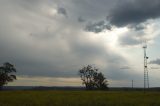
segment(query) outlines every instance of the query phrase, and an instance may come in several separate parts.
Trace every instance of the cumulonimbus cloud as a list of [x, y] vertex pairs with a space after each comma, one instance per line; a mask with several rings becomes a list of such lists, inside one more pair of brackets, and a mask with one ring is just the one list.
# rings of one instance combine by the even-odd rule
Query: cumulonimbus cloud
[[[142, 27], [142, 23], [144, 23], [150, 19], [156, 19], [160, 17], [160, 1], [158, 0], [151, 0], [153, 1], [147, 0], [121, 0], [119, 1], [115, 1], [117, 5], [116, 5], [111, 9], [108, 12], [105, 19], [103, 21], [99, 21], [91, 24], [87, 24], [85, 30], [86, 28], [86, 31], [98, 33], [103, 31], [106, 30], [110, 30], [111, 26], [122, 27], [128, 27], [136, 30], [140, 30], [145, 29], [145, 28], [144, 24]], [[110, 23], [106, 25], [107, 24], [104, 22]]]

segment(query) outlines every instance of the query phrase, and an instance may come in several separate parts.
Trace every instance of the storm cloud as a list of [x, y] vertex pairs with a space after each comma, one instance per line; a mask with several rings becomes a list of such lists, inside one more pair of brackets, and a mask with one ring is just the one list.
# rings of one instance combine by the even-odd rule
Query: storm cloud
[[160, 17], [160, 1], [158, 0], [120, 0], [117, 4], [117, 6], [112, 9], [107, 17], [108, 21], [113, 25], [117, 26], [118, 27], [122, 27], [130, 25], [136, 25], [144, 22], [150, 19], [155, 19]]
[[88, 31], [97, 33], [107, 30], [105, 29], [110, 30], [111, 30], [111, 26], [107, 23], [104, 21], [100, 21], [95, 23], [90, 22], [87, 24], [85, 30]]
[[[1, 6], [1, 12], [3, 16], [0, 21], [3, 23], [0, 27], [1, 32], [0, 47], [2, 51], [0, 56], [1, 58], [1, 63], [7, 61], [11, 62], [16, 65], [19, 75], [42, 76], [67, 77], [73, 77], [77, 76], [78, 69], [84, 65], [89, 64], [97, 64], [101, 65], [105, 67], [105, 63], [107, 63], [117, 57], [117, 61], [123, 60], [125, 63], [125, 59], [116, 53], [112, 53], [111, 50], [106, 50], [103, 43], [99, 43], [91, 40], [92, 36], [88, 36], [87, 33], [81, 32], [78, 26], [76, 27], [76, 23], [72, 22], [68, 19], [60, 16], [63, 15], [68, 15], [65, 8], [57, 8], [56, 4], [52, 7], [47, 1], [46, 3], [39, 1], [33, 3], [28, 1], [21, 1], [23, 2], [18, 1], [13, 5], [6, 1], [5, 3], [11, 6], [10, 10], [6, 7]], [[37, 7], [32, 6], [32, 5], [37, 3]], [[36, 7], [40, 8], [38, 12], [38, 10]], [[24, 6], [25, 4], [25, 8], [23, 11]], [[43, 10], [46, 9], [46, 12]], [[101, 23], [96, 24], [100, 25]]]
[[[150, 1], [146, 0], [118, 0], [120, 1], [113, 0], [114, 4], [110, 5], [114, 7], [112, 7], [108, 6], [111, 8], [107, 10], [109, 11], [104, 12], [103, 15], [103, 21], [97, 20], [99, 22], [91, 23], [87, 24], [85, 29], [87, 29], [86, 31], [94, 32], [97, 33], [102, 32], [105, 30], [110, 30], [112, 26], [121, 27], [126, 27], [137, 30], [141, 30], [145, 29], [145, 25], [142, 25], [143, 23], [148, 24], [146, 23], [149, 19], [150, 20], [158, 19], [160, 16], [160, 1], [158, 0], [154, 0]], [[109, 23], [108, 24], [107, 26], [105, 22]], [[104, 15], [105, 16], [106, 14], [106, 19], [105, 19]]]
[[[68, 84], [72, 79], [76, 79], [78, 84], [79, 82], [78, 70], [84, 66], [89, 64], [94, 65], [110, 80], [119, 81], [123, 80], [127, 82], [135, 77], [135, 79], [141, 79], [142, 69], [136, 68], [130, 67], [129, 69], [129, 64], [141, 64], [143, 61], [134, 62], [135, 58], [142, 58], [129, 50], [134, 46], [140, 44], [140, 39], [145, 36], [152, 40], [159, 34], [158, 30], [160, 26], [159, 26], [158, 20], [149, 22], [149, 24], [143, 23], [149, 19], [155, 19], [159, 17], [157, 10], [154, 14], [151, 14], [151, 10], [159, 9], [159, 1], [153, 0], [153, 5], [150, 1], [146, 1], [146, 5], [142, 5], [145, 1], [132, 0], [132, 2], [128, 0], [99, 0], [101, 1], [93, 0], [39, 0], [4, 0], [0, 2], [0, 11], [1, 15], [0, 20], [0, 63], [6, 62], [10, 62], [16, 66], [17, 70], [17, 74], [20, 79], [19, 84], [24, 82], [29, 84], [27, 81], [31, 82], [35, 80], [39, 85], [41, 80], [37, 81], [42, 77], [47, 80], [47, 85], [49, 85], [51, 81], [63, 78], [63, 85], [68, 77]], [[140, 19], [131, 17], [130, 12], [135, 11], [134, 8], [141, 13], [145, 11], [144, 17], [140, 14]], [[140, 54], [139, 49], [135, 52]], [[21, 76], [27, 76], [26, 78], [22, 78]], [[105, 16], [109, 16], [107, 20]], [[46, 78], [52, 79], [48, 81]], [[132, 28], [134, 24], [136, 27]], [[157, 31], [153, 31], [156, 29], [157, 27]], [[127, 65], [128, 67], [122, 67]], [[127, 28], [120, 28], [125, 27]]]

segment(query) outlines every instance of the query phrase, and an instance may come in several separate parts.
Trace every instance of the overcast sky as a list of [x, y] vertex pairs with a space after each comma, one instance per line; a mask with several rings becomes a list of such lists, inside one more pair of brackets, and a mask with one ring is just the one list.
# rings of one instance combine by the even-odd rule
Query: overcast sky
[[39, 86], [80, 86], [81, 82], [77, 71], [84, 66], [89, 64], [98, 68], [106, 76], [109, 81], [109, 86], [131, 86], [131, 81], [134, 80], [134, 85], [138, 87], [143, 87], [143, 53], [142, 44], [146, 39], [148, 44], [147, 53], [149, 57], [149, 76], [151, 86], [160, 86], [160, 51], [159, 49], [160, 45], [159, 40], [160, 42], [160, 1], [158, 0], [0, 0], [0, 63], [9, 62], [15, 65], [17, 69], [18, 80], [13, 83], [8, 84], [22, 86], [22, 85]]

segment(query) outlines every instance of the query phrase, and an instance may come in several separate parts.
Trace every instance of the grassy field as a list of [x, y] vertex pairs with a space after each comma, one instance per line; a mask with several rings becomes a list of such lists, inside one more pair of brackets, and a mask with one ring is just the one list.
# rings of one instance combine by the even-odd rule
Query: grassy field
[[123, 92], [119, 91], [74, 91], [1, 91], [0, 94], [0, 106], [160, 106], [160, 92], [151, 92], [143, 93], [143, 91], [134, 92], [134, 91]]

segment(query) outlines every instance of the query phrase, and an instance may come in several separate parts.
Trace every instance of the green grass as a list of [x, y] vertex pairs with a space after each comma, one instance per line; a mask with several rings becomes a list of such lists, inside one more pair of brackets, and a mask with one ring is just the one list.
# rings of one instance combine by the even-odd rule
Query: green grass
[[143, 91], [134, 92], [130, 91], [123, 92], [119, 91], [1, 91], [0, 94], [0, 106], [160, 106], [160, 92], [151, 92], [143, 93]]

